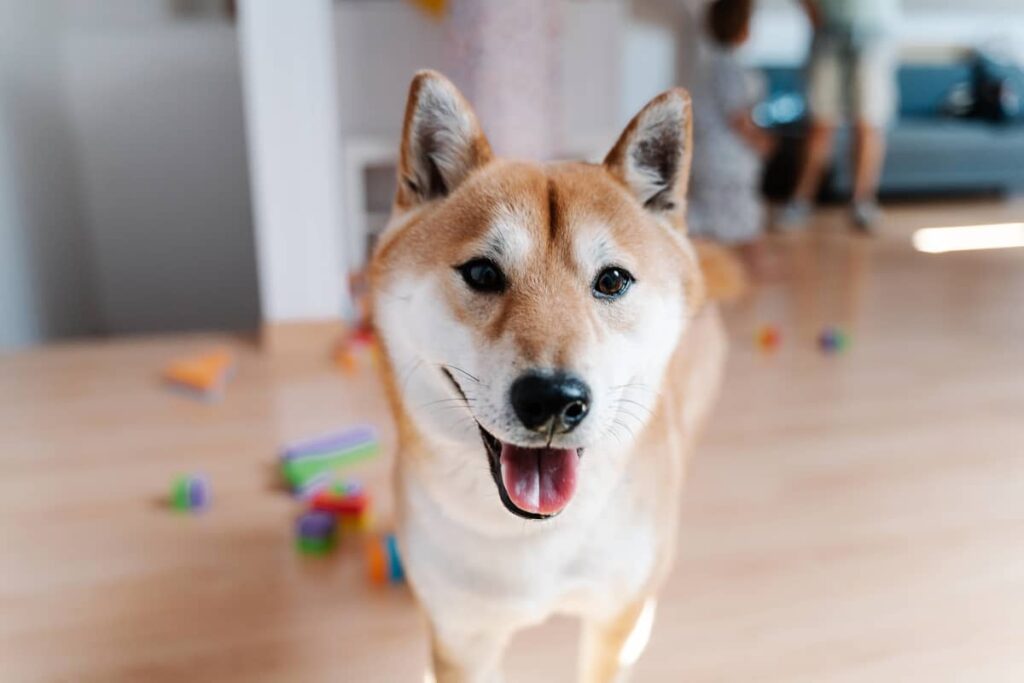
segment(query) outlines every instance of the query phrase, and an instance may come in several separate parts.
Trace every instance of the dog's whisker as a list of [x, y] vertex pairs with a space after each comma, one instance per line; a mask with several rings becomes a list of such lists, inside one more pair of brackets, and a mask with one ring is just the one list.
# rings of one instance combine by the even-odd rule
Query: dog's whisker
[[626, 443], [629, 439], [628, 434], [624, 435], [622, 433], [623, 430], [620, 428], [616, 428], [613, 432], [617, 440], [620, 445]]
[[627, 383], [618, 385], [614, 385], [609, 388], [613, 389], [628, 388], [632, 387], [651, 390], [650, 385], [646, 383], [636, 382]]
[[609, 428], [607, 431], [608, 434], [616, 439], [617, 443], [622, 444], [623, 441], [621, 436], [616, 429]]
[[477, 400], [475, 398], [459, 396], [457, 397], [449, 397], [440, 399], [422, 404], [418, 407], [425, 408], [446, 403], [459, 403], [464, 405]]
[[653, 410], [649, 407], [637, 401], [625, 398], [621, 398], [617, 400], [618, 404], [627, 403], [637, 406], [646, 411], [648, 415], [653, 415]]
[[476, 420], [470, 415], [449, 412], [447, 413], [438, 413], [439, 417], [446, 418], [450, 418], [452, 427], [461, 430], [466, 434], [478, 434], [478, 429]]
[[456, 422], [452, 423], [453, 426], [461, 428], [464, 426], [469, 427], [476, 427], [477, 422], [474, 416], [472, 414], [461, 416]]
[[403, 391], [404, 391], [408, 388], [408, 384], [413, 374], [424, 362], [421, 357], [410, 364], [411, 366], [400, 383]]
[[476, 422], [472, 415], [472, 411], [466, 406], [458, 405], [450, 405], [448, 406], [439, 406], [434, 408], [431, 412], [441, 418], [452, 416], [468, 422]]
[[616, 418], [612, 420], [616, 424], [622, 427], [626, 431], [629, 436], [631, 440], [635, 440], [635, 435], [632, 429], [628, 424], [624, 423]]
[[621, 437], [616, 429], [614, 423], [608, 423], [599, 436], [599, 440], [603, 440], [607, 436], [611, 436], [615, 438], [617, 442], [621, 445], [623, 442]]
[[455, 371], [460, 373], [468, 378], [473, 381], [479, 384], [484, 384], [479, 378], [465, 370], [456, 366], [444, 363], [442, 363], [441, 366], [447, 369]]
[[645, 425], [645, 421], [639, 417], [624, 409], [620, 409], [617, 413], [617, 416], [627, 417], [637, 422], [638, 426], [642, 427]]
[[611, 390], [615, 390], [624, 394], [631, 389], [635, 389], [647, 392], [656, 398], [660, 397], [662, 395], [660, 391], [655, 389], [644, 383], [628, 383], [621, 385], [617, 385], [610, 387]]
[[456, 410], [460, 411], [467, 410], [469, 406], [459, 405], [448, 405], [446, 406], [440, 406], [434, 407], [438, 414], [446, 414], [451, 411]]
[[[615, 416], [624, 415], [636, 420], [642, 424], [646, 421], [640, 418], [642, 417], [636, 415], [620, 403], [616, 405]], [[645, 417], [650, 418], [654, 414], [649, 412]]]

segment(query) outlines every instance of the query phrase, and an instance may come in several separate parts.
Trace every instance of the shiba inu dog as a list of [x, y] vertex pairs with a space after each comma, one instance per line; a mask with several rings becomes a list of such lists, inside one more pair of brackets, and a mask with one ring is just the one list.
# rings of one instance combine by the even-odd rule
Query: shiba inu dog
[[587, 682], [618, 681], [642, 650], [652, 621], [655, 595], [673, 559], [677, 512], [686, 461], [717, 391], [726, 342], [696, 250], [685, 235], [684, 207], [691, 152], [691, 105], [685, 90], [670, 90], [653, 100], [631, 121], [602, 164], [517, 162], [495, 158], [471, 108], [453, 85], [437, 72], [421, 72], [412, 83], [404, 124], [393, 216], [381, 238], [371, 268], [374, 322], [385, 351], [385, 375], [401, 441], [395, 477], [400, 545], [410, 583], [430, 622], [434, 676], [439, 683], [500, 680], [501, 655], [512, 634], [560, 612], [584, 619], [580, 677]]

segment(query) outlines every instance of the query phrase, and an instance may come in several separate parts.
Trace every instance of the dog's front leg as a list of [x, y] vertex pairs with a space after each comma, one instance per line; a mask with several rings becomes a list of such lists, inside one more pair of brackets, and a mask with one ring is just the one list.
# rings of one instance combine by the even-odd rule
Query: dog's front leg
[[617, 683], [625, 680], [630, 666], [637, 660], [647, 644], [654, 617], [655, 599], [649, 598], [629, 603], [615, 616], [607, 620], [588, 619], [583, 626], [580, 659], [580, 674], [579, 679], [581, 683]]
[[490, 627], [474, 628], [467, 628], [463, 626], [446, 626], [434, 623], [431, 627], [431, 640], [433, 671], [436, 683], [500, 683], [504, 680], [500, 669], [502, 656], [511, 636], [510, 633]]

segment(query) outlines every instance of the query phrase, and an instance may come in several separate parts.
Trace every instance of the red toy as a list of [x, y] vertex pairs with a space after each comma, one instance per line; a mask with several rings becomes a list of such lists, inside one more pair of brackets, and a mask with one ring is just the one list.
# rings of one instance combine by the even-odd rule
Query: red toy
[[339, 516], [357, 516], [368, 510], [369, 500], [365, 492], [361, 492], [353, 494], [342, 493], [331, 488], [317, 492], [311, 500], [311, 509], [332, 513]]
[[310, 501], [310, 509], [314, 511], [323, 512], [335, 515], [340, 521], [343, 534], [362, 533], [369, 531], [371, 526], [371, 500], [368, 494], [360, 486], [352, 484], [335, 484], [314, 494]]
[[772, 325], [763, 325], [758, 330], [756, 336], [756, 342], [758, 347], [763, 351], [773, 351], [777, 349], [781, 343], [781, 334], [778, 328]]

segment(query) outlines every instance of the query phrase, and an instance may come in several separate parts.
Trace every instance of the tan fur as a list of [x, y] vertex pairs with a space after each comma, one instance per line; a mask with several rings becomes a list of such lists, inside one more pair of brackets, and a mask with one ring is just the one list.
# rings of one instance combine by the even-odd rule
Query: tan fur
[[[599, 229], [614, 244], [621, 265], [638, 272], [647, 293], [679, 292], [686, 328], [669, 357], [656, 401], [630, 449], [627, 503], [643, 529], [652, 528], [653, 557], [648, 574], [627, 593], [601, 595], [608, 609], [587, 619], [580, 678], [587, 683], [610, 683], [624, 674], [619, 655], [646, 602], [655, 596], [673, 561], [678, 509], [687, 460], [717, 392], [725, 351], [725, 337], [713, 301], [736, 291], [739, 273], [728, 254], [712, 247], [691, 245], [684, 237], [685, 186], [690, 154], [689, 97], [682, 91], [669, 91], [652, 102], [631, 122], [602, 165], [567, 163], [545, 165], [494, 159], [473, 114], [464, 115], [472, 133], [450, 157], [467, 166], [448, 170], [453, 183], [440, 198], [404, 181], [412, 173], [423, 177], [424, 159], [411, 157], [418, 94], [423, 87], [435, 87], [457, 108], [469, 107], [440, 75], [425, 72], [413, 82], [407, 112], [393, 219], [381, 240], [370, 268], [374, 307], [399, 306], [403, 292], [394, 291], [397, 281], [431, 282], [446, 313], [482, 347], [510, 342], [522, 367], [574, 367], [580, 355], [610, 335], [629, 335], [641, 324], [636, 307], [596, 304], [591, 290], [592, 272], [582, 272], [576, 249], [580, 230]], [[431, 621], [434, 675], [439, 683], [498, 681], [501, 652], [514, 631], [537, 618], [529, 595], [517, 600], [517, 588], [503, 588], [514, 576], [499, 580], [490, 593], [499, 617], [489, 617], [478, 593], [467, 594], [465, 608], [428, 592], [426, 577], [444, 576], [449, 563], [462, 563], [452, 572], [472, 583], [486, 580], [486, 558], [466, 558], [456, 552], [438, 565], [410, 567], [411, 583]], [[383, 376], [398, 427], [399, 445], [396, 479], [400, 541], [407, 542], [409, 533], [430, 533], [416, 517], [430, 495], [419, 482], [437, 466], [436, 445], [419, 429], [403, 392], [411, 369], [391, 366], [398, 330], [393, 322], [378, 329], [386, 351]], [[487, 251], [491, 226], [509, 216], [530, 247], [508, 275], [509, 289], [499, 297], [470, 292], [451, 272], [454, 267]], [[680, 166], [662, 188], [655, 181], [650, 192], [630, 166], [640, 133], [652, 126], [662, 135], [671, 135], [676, 116]], [[426, 542], [444, 557], [437, 543], [490, 544], [474, 530], [463, 539], [440, 537]], [[460, 536], [459, 520], [438, 519]], [[459, 596], [463, 585], [457, 580], [446, 588]], [[580, 605], [569, 593], [562, 598], [565, 604]], [[584, 611], [598, 607], [584, 597]], [[459, 612], [452, 618], [438, 610]], [[477, 617], [479, 626], [465, 627]]]
[[638, 624], [639, 619], [646, 603], [642, 600], [631, 601], [618, 615], [604, 622], [593, 622], [585, 624], [581, 639], [580, 654], [580, 680], [584, 683], [605, 683], [616, 680], [622, 670], [618, 655]]
[[742, 264], [733, 252], [719, 244], [703, 240], [694, 240], [694, 245], [698, 258], [706, 289], [708, 300], [728, 302], [734, 301], [744, 294], [748, 285], [746, 272]]

